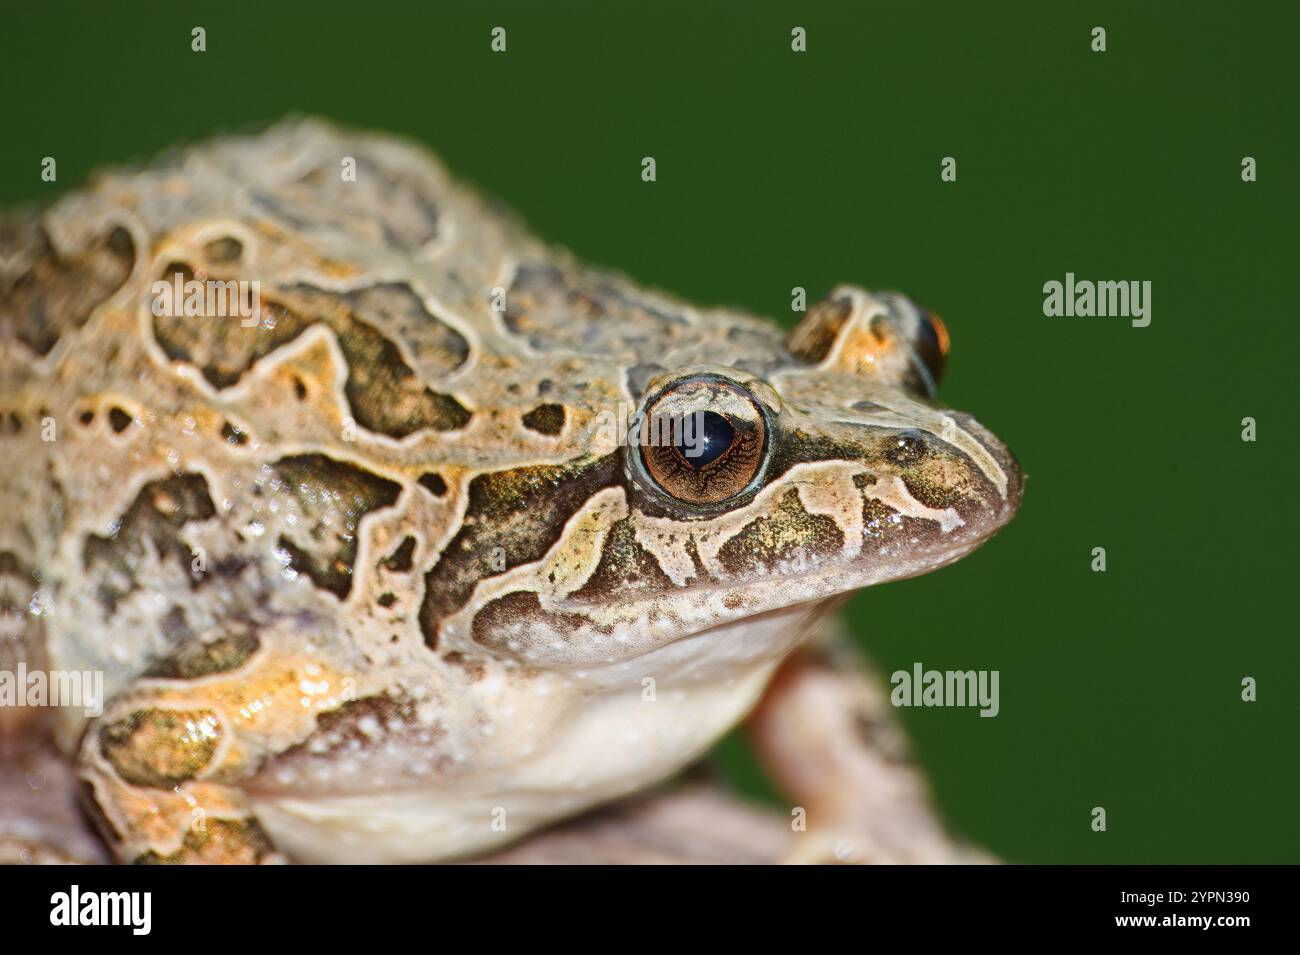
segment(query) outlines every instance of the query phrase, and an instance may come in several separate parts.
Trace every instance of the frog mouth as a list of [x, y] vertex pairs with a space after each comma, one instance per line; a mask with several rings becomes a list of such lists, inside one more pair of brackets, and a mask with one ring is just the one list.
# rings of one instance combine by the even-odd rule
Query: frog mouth
[[841, 596], [846, 600], [853, 592], [872, 586], [923, 575], [957, 562], [987, 542], [1009, 520], [1015, 508], [1009, 508], [994, 520], [965, 520], [946, 536], [936, 536], [919, 545], [872, 549], [865, 544], [857, 556], [830, 555], [807, 566], [731, 579], [689, 579], [677, 587], [662, 586], [617, 602], [606, 597], [596, 600], [558, 599], [553, 606], [559, 611], [588, 611], [594, 606], [625, 606], [649, 605], [668, 599], [694, 599], [698, 601], [718, 601], [733, 613], [720, 615], [725, 622], [793, 606], [815, 603]]
[[855, 592], [869, 587], [924, 575], [959, 561], [984, 543], [991, 534], [967, 540], [957, 546], [940, 551], [916, 554], [901, 560], [892, 560], [885, 563], [869, 563], [860, 558], [846, 563], [833, 563], [829, 566], [781, 578], [769, 578], [729, 584], [720, 583], [702, 589], [749, 601], [757, 608], [750, 614], [738, 614], [736, 619], [764, 614], [786, 607], [806, 606], [832, 600], [846, 601]]
[[[960, 560], [992, 534], [971, 534], [955, 546], [914, 556], [909, 561], [864, 566], [862, 561], [835, 564], [784, 577], [732, 582], [717, 581], [690, 588], [688, 596], [679, 591], [645, 595], [635, 601], [616, 605], [626, 626], [636, 628], [658, 618], [663, 625], [656, 635], [621, 646], [617, 660], [580, 657], [549, 661], [557, 669], [582, 672], [594, 682], [617, 682], [628, 666], [639, 673], [647, 667], [703, 679], [725, 675], [729, 669], [772, 663], [806, 640], [824, 619], [859, 590], [872, 585], [924, 574]], [[553, 609], [589, 614], [593, 608], [590, 602], [561, 601]], [[672, 595], [674, 609], [664, 612], [659, 604]]]

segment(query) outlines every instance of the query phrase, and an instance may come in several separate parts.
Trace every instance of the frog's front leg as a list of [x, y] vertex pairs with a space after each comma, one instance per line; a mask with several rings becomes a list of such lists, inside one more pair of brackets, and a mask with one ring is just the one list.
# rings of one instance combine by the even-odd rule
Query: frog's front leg
[[792, 862], [815, 863], [965, 863], [993, 861], [985, 853], [951, 839], [934, 813], [924, 777], [909, 755], [907, 742], [890, 704], [885, 683], [839, 636], [796, 653], [783, 664], [748, 724], [760, 758], [781, 789], [803, 809]]
[[264, 761], [309, 737], [316, 728], [318, 713], [338, 706], [354, 684], [344, 669], [324, 663], [318, 652], [308, 655], [262, 647], [230, 671], [213, 674], [205, 672], [213, 660], [229, 662], [231, 651], [220, 642], [199, 647], [197, 678], [193, 653], [179, 671], [141, 678], [132, 688], [114, 698], [83, 736], [79, 768], [90, 812], [119, 861], [142, 863], [270, 863], [284, 861], [252, 813], [241, 785]]

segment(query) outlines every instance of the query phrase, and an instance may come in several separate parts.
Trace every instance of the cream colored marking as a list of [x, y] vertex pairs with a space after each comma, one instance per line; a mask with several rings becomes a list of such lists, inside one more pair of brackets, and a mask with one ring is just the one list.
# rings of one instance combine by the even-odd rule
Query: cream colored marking
[[628, 515], [625, 492], [620, 486], [603, 489], [590, 497], [565, 525], [558, 540], [540, 560], [518, 566], [498, 575], [480, 580], [466, 605], [443, 621], [439, 631], [444, 643], [450, 646], [454, 641], [461, 650], [473, 648], [472, 624], [474, 617], [481, 608], [496, 598], [515, 591], [536, 591], [543, 609], [556, 609], [558, 602], [585, 583], [596, 569], [603, 553], [605, 541], [613, 524]]
[[643, 515], [635, 524], [635, 540], [651, 554], [664, 572], [676, 586], [681, 587], [696, 575], [695, 565], [688, 552], [686, 544], [690, 537], [689, 531], [682, 523], [666, 519], [653, 519]]
[[965, 523], [954, 508], [936, 509], [931, 508], [918, 501], [908, 490], [904, 481], [898, 475], [880, 480], [872, 488], [869, 495], [906, 516], [930, 520], [938, 522], [943, 533], [948, 533]]
[[[848, 297], [852, 303], [849, 316], [844, 322], [827, 354], [817, 367], [825, 371], [850, 370], [856, 362], [845, 354], [846, 350], [865, 336], [869, 337], [873, 316], [889, 314], [884, 305], [862, 289], [848, 286], [839, 286], [832, 293], [832, 299]], [[875, 355], [867, 355], [864, 360], [869, 364], [874, 364]]]
[[833, 462], [824, 470], [824, 482], [796, 482], [800, 504], [810, 514], [830, 517], [843, 534], [844, 542], [842, 556], [847, 559], [856, 558], [861, 551], [864, 531], [862, 498], [864, 493], [852, 482], [854, 475], [865, 473], [864, 467], [845, 462], [838, 468], [834, 466], [837, 462]]

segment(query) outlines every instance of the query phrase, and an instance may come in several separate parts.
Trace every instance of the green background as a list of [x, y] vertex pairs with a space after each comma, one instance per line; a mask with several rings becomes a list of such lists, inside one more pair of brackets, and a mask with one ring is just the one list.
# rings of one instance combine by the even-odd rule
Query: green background
[[[999, 669], [1002, 714], [982, 720], [973, 709], [904, 710], [902, 714], [951, 826], [1008, 859], [1024, 861], [1207, 862], [1300, 861], [1300, 817], [1297, 813], [1296, 438], [1297, 68], [1297, 17], [1283, 4], [785, 4], [730, 3], [401, 5], [375, 2], [29, 5], [4, 12], [1, 202], [46, 200], [80, 184], [96, 166], [142, 159], [170, 144], [303, 112], [408, 134], [433, 146], [454, 170], [510, 203], [543, 235], [589, 259], [702, 303], [735, 304], [791, 325], [790, 287], [818, 298], [840, 281], [904, 290], [944, 316], [955, 340], [943, 400], [977, 415], [1017, 452], [1029, 477], [1021, 516], [978, 554], [940, 573], [858, 594], [849, 607], [852, 628], [883, 668]], [[1042, 285], [1070, 271], [1081, 278], [1151, 280], [1153, 323], [1141, 330], [1118, 318], [1044, 318]], [[717, 757], [726, 772], [757, 795], [764, 791], [741, 743], [731, 739]], [[41, 157], [58, 158], [58, 184], [39, 181]], [[508, 53], [489, 51], [489, 30], [507, 27]], [[206, 26], [208, 52], [190, 52], [189, 30]], [[639, 181], [643, 155], [657, 157], [658, 182]], [[790, 52], [792, 26], [808, 29], [808, 52]], [[1259, 702], [1240, 701], [1242, 677], [1258, 679]], [[1090, 831], [1091, 807], [1107, 808], [1109, 831]], [[1257, 158], [1259, 181], [1241, 182], [1241, 157]], [[958, 181], [940, 182], [941, 157], [956, 157]], [[1107, 573], [1089, 571], [1094, 546], [1107, 548]], [[1258, 442], [1241, 441], [1241, 418], [1258, 419]], [[1108, 51], [1090, 51], [1090, 30], [1107, 28]]]

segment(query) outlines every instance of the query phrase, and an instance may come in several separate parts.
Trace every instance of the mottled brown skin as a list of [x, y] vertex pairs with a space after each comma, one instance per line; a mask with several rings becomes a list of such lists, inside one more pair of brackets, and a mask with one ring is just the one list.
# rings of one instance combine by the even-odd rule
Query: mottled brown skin
[[[2, 659], [104, 673], [109, 705], [88, 725], [79, 709], [56, 712], [49, 735], [78, 764], [90, 810], [116, 858], [140, 862], [415, 861], [471, 853], [662, 778], [696, 756], [749, 709], [780, 662], [817, 631], [827, 609], [855, 588], [936, 569], [970, 552], [1012, 517], [1023, 481], [1009, 451], [971, 417], [933, 405], [939, 326], [903, 297], [838, 288], [787, 341], [772, 325], [733, 311], [700, 309], [575, 263], [449, 177], [427, 153], [402, 142], [293, 121], [254, 137], [221, 139], [140, 170], [107, 174], [43, 212], [13, 215], [0, 222], [0, 441], [8, 470], [0, 498], [0, 583], [7, 602]], [[752, 398], [771, 434], [720, 503], [699, 480], [688, 501], [657, 482], [622, 442], [629, 413], [703, 375]], [[256, 281], [259, 317], [158, 314], [156, 281]], [[35, 733], [41, 718], [2, 716], [9, 737]]]

